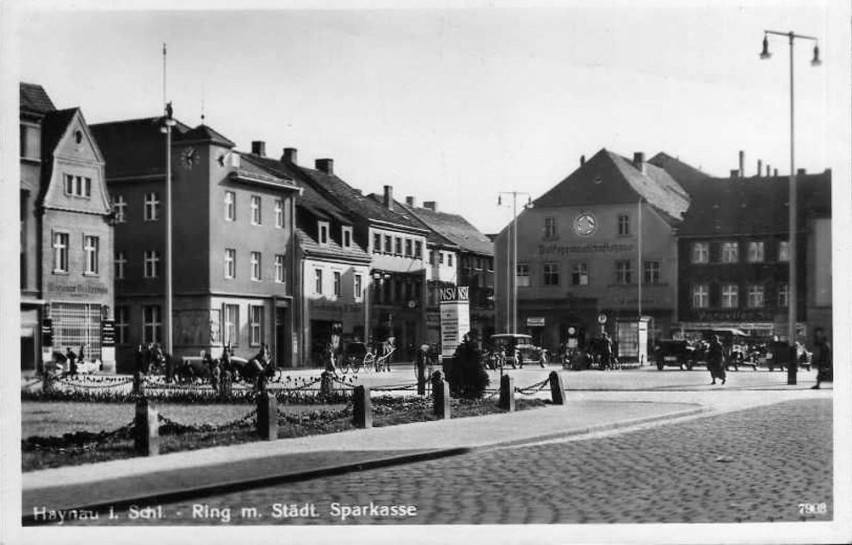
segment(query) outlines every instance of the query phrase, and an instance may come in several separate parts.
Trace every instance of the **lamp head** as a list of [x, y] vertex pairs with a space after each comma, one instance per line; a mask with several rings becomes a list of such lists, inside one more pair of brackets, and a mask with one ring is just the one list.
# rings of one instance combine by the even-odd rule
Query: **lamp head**
[[821, 61], [819, 57], [819, 49], [818, 44], [814, 46], [814, 54], [813, 58], [811, 62], [812, 66], [819, 66], [821, 65]]
[[760, 55], [760, 59], [768, 59], [772, 56], [768, 49], [768, 38], [766, 34], [765, 35], [763, 41], [763, 49]]

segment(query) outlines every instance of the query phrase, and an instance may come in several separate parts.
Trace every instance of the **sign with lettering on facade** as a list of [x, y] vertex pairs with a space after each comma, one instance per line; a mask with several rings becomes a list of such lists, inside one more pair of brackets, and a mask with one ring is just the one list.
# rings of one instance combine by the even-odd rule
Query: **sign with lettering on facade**
[[470, 330], [470, 318], [468, 294], [468, 287], [459, 286], [441, 289], [440, 313], [442, 356], [447, 357], [452, 357], [461, 341], [463, 335]]
[[109, 291], [106, 285], [102, 283], [87, 283], [69, 284], [54, 282], [48, 282], [47, 287], [48, 293], [58, 295], [76, 297], [86, 297], [94, 295], [107, 295]]
[[553, 243], [549, 244], [539, 244], [538, 251], [539, 255], [555, 256], [581, 254], [608, 254], [630, 252], [635, 252], [635, 245], [631, 243], [592, 243], [566, 246]]
[[527, 327], [545, 327], [545, 317], [527, 317], [526, 322]]
[[114, 320], [103, 320], [101, 323], [101, 347], [111, 347], [115, 346], [115, 324]]

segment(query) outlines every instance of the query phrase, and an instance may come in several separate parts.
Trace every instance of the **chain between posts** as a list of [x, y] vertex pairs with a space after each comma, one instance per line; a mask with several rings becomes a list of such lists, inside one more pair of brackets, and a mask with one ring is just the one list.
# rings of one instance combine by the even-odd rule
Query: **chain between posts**
[[[125, 439], [132, 437], [135, 424], [135, 420], [110, 432], [100, 432], [96, 434], [92, 434], [89, 432], [77, 432], [58, 437], [54, 436], [50, 437], [31, 437], [22, 441], [26, 446], [30, 446], [32, 450], [36, 451], [71, 452], [82, 452], [90, 450], [104, 443], [121, 435], [125, 435]], [[80, 436], [95, 435], [95, 439], [78, 445], [68, 446], [51, 445], [46, 443], [56, 443], [61, 441], [71, 443], [75, 443], [75, 436]]]
[[547, 378], [542, 381], [526, 387], [521, 388], [515, 386], [514, 391], [522, 395], [531, 396], [538, 392], [544, 390], [548, 385], [550, 380], [551, 379]]
[[168, 426], [172, 428], [175, 433], [198, 432], [216, 432], [239, 427], [255, 418], [257, 414], [257, 409], [255, 408], [240, 418], [221, 424], [216, 425], [208, 423], [197, 425], [193, 424], [189, 425], [184, 424], [174, 421], [162, 414], [158, 414], [158, 421], [163, 426]]

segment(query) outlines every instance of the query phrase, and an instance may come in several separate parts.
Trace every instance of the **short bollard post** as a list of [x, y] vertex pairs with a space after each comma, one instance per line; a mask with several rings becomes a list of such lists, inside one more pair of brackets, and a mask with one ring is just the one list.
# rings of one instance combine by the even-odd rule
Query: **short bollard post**
[[332, 375], [328, 371], [324, 371], [321, 375], [320, 391], [320, 395], [324, 397], [330, 397], [332, 394]]
[[433, 405], [434, 404], [433, 413], [440, 419], [451, 419], [451, 411], [449, 383], [443, 379], [440, 371], [436, 371], [432, 376]]
[[360, 385], [354, 388], [353, 409], [353, 423], [356, 428], [372, 428], [372, 407], [369, 387]]
[[43, 383], [43, 392], [47, 393], [51, 391], [53, 386], [52, 382], [53, 378], [49, 372], [46, 365], [42, 375]]
[[278, 420], [277, 409], [277, 399], [267, 391], [263, 391], [258, 397], [257, 418], [257, 430], [261, 439], [266, 440], [273, 440], [277, 439]]
[[417, 365], [417, 395], [424, 396], [426, 392], [426, 385], [425, 366], [421, 365]]
[[140, 396], [144, 396], [145, 392], [145, 387], [144, 380], [140, 372], [136, 372], [133, 377], [133, 387], [132, 394]]
[[230, 397], [232, 392], [232, 375], [230, 371], [226, 369], [222, 372], [220, 380], [220, 390], [222, 397]]
[[552, 403], [555, 405], [565, 405], [565, 389], [563, 383], [562, 375], [555, 371], [552, 371], [549, 375], [549, 379], [552, 397]]
[[134, 444], [136, 453], [143, 456], [154, 456], [159, 454], [159, 427], [158, 414], [156, 410], [145, 397], [137, 401], [136, 406], [136, 410], [134, 436]]
[[510, 375], [504, 375], [501, 379], [499, 398], [499, 407], [504, 410], [510, 412], [515, 411], [514, 380]]

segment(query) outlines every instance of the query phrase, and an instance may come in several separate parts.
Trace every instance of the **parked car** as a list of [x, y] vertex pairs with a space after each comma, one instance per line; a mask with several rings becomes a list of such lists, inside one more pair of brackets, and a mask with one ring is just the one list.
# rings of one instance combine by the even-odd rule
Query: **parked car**
[[682, 370], [685, 368], [689, 370], [696, 364], [695, 357], [695, 351], [690, 342], [686, 340], [665, 339], [667, 340], [658, 340], [654, 347], [654, 357], [658, 370], [662, 371], [667, 366], [677, 366]]
[[[549, 362], [549, 355], [547, 349], [532, 344], [530, 335], [504, 333], [506, 334], [496, 334], [491, 336], [491, 341], [494, 347], [493, 351], [498, 353], [502, 351], [505, 356], [505, 363], [512, 365], [513, 368], [517, 366], [522, 368], [524, 364], [531, 363], [536, 363], [543, 367]], [[516, 361], [515, 354], [516, 347], [520, 357], [520, 361]]]

